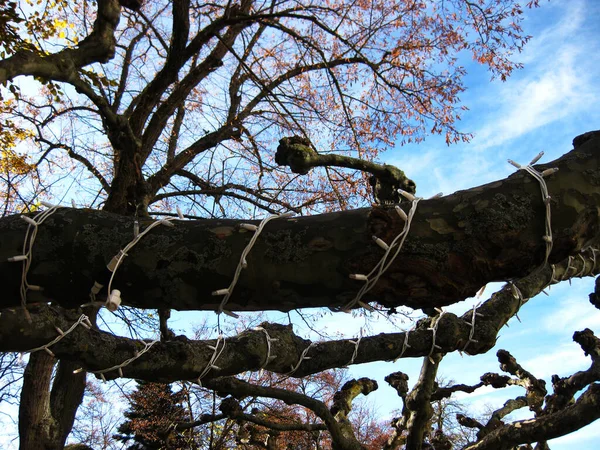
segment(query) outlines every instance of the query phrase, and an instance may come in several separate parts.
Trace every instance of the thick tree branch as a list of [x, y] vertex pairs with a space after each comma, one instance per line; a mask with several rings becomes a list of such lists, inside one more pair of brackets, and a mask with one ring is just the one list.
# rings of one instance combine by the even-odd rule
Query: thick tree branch
[[[268, 420], [255, 414], [244, 413], [238, 401], [232, 397], [228, 397], [223, 400], [219, 408], [223, 413], [223, 415], [232, 419], [245, 421], [273, 430], [285, 432], [286, 431], [306, 431], [308, 432], [328, 429], [324, 424], [317, 423], [313, 424], [309, 423], [291, 422], [287, 422]], [[182, 429], [178, 424], [177, 429]]]
[[63, 446], [73, 426], [77, 409], [82, 401], [86, 387], [86, 371], [74, 372], [78, 368], [73, 362], [66, 360], [58, 361], [58, 365], [50, 394], [50, 405], [52, 414], [56, 422], [60, 445]]
[[47, 442], [49, 438], [56, 430], [56, 424], [50, 410], [50, 389], [52, 370], [56, 360], [47, 354], [43, 352], [31, 356], [23, 377], [23, 387], [21, 393], [19, 416], [19, 429], [20, 447], [26, 450], [35, 450], [39, 442]]
[[[252, 21], [251, 16], [247, 14], [253, 2], [252, 0], [242, 0], [241, 12], [238, 8], [234, 14], [226, 13], [221, 17], [211, 21], [209, 25], [198, 32], [183, 51], [175, 52], [171, 51], [164, 65], [151, 82], [146, 85], [142, 91], [132, 102], [125, 113], [130, 119], [131, 126], [136, 134], [141, 135], [152, 111], [160, 102], [169, 86], [176, 82], [180, 68], [212, 40], [219, 31], [229, 26], [246, 26]], [[171, 45], [179, 47], [187, 38], [190, 27], [184, 24], [173, 28], [179, 36], [173, 36]], [[185, 2], [181, 2], [176, 6], [179, 14], [186, 7]], [[190, 80], [195, 79], [191, 75]]]
[[[518, 444], [529, 444], [537, 442], [536, 449], [548, 449], [546, 440], [568, 434], [599, 418], [600, 414], [596, 413], [588, 417], [588, 408], [598, 408], [600, 401], [600, 385], [596, 383], [600, 378], [598, 363], [600, 352], [600, 340], [588, 329], [574, 333], [574, 340], [580, 344], [585, 352], [592, 357], [592, 365], [588, 370], [578, 372], [570, 377], [562, 378], [553, 375], [554, 393], [546, 397], [545, 408], [541, 408], [546, 392], [544, 381], [538, 379], [521, 367], [511, 355], [503, 349], [497, 353], [502, 369], [519, 378], [504, 380], [500, 378], [491, 383], [494, 387], [503, 387], [509, 384], [519, 384], [527, 390], [526, 396], [520, 396], [509, 400], [499, 409], [494, 412], [485, 426], [478, 422], [463, 415], [457, 415], [458, 422], [465, 426], [479, 429], [477, 443], [465, 447], [470, 450], [483, 448], [504, 449], [514, 448]], [[535, 418], [504, 425], [502, 419], [516, 410], [527, 406], [534, 412]], [[575, 403], [574, 394], [589, 385], [588, 389]], [[489, 374], [482, 376], [482, 381], [492, 381]], [[503, 439], [510, 437], [508, 443]], [[586, 417], [578, 417], [578, 413]]]
[[[347, 340], [340, 340], [312, 343], [295, 335], [290, 327], [273, 324], [263, 324], [270, 336], [278, 341], [273, 343], [271, 353], [279, 356], [263, 367], [270, 371], [286, 375], [306, 355], [311, 359], [304, 359], [293, 373], [293, 377], [300, 377], [352, 363], [356, 364], [407, 357], [429, 356], [433, 343], [431, 327], [432, 318], [420, 320], [413, 331], [402, 333], [390, 333], [363, 337], [355, 354], [355, 345]], [[507, 286], [478, 307], [473, 337], [478, 342], [470, 342], [472, 311], [467, 311], [461, 318], [447, 312], [440, 318], [435, 343], [442, 354], [463, 349], [468, 345], [469, 354], [484, 353], [494, 346], [498, 332], [518, 310], [523, 301], [515, 297], [511, 288]], [[161, 382], [180, 380], [195, 380], [205, 371], [214, 352], [208, 346], [215, 346], [216, 340], [194, 341], [181, 337], [169, 341], [155, 343], [149, 351], [122, 369], [124, 377]], [[98, 371], [119, 365], [144, 348], [142, 342], [79, 326], [50, 348], [58, 357], [74, 361], [90, 371]], [[30, 324], [20, 309], [5, 311], [0, 315], [0, 351], [26, 351], [46, 344], [57, 337], [56, 327], [65, 330], [78, 320], [79, 313], [45, 305], [29, 306], [32, 319]], [[217, 363], [219, 371], [211, 370], [205, 373], [203, 380], [219, 375], [234, 375], [245, 371], [261, 369], [267, 356], [267, 346], [263, 332], [250, 330], [239, 335], [225, 339], [226, 344]], [[553, 272], [548, 269], [525, 278], [517, 283], [524, 297], [528, 298], [538, 294], [550, 281]], [[566, 270], [567, 261], [555, 267], [554, 275], [558, 280]], [[576, 258], [580, 261], [579, 272], [584, 264], [588, 271], [592, 268], [592, 259]], [[103, 374], [108, 379], [119, 377], [117, 369]], [[487, 380], [493, 386], [501, 381]]]
[[406, 425], [405, 417], [408, 417], [408, 411], [406, 405], [406, 398], [409, 392], [408, 381], [408, 375], [402, 372], [394, 372], [385, 377], [385, 381], [393, 388], [396, 390], [403, 404], [401, 417], [394, 418], [391, 423], [393, 431], [384, 446], [382, 450], [397, 450], [406, 440], [404, 433]]
[[169, 183], [173, 175], [184, 168], [188, 164], [197, 156], [203, 152], [208, 150], [214, 148], [221, 143], [229, 139], [238, 137], [242, 134], [239, 129], [228, 124], [223, 126], [217, 130], [206, 134], [176, 155], [155, 173], [148, 178], [148, 182], [154, 194]]
[[550, 395], [546, 398], [546, 404], [542, 415], [557, 412], [569, 404], [573, 399], [576, 393], [591, 383], [600, 381], [600, 341], [590, 329], [585, 330], [574, 333], [573, 340], [580, 344], [586, 355], [590, 356], [592, 360], [592, 364], [590, 368], [584, 371], [580, 371], [568, 377], [561, 378], [556, 375], [552, 376], [552, 382], [554, 393]]
[[335, 419], [334, 415], [330, 412], [324, 403], [309, 396], [284, 389], [254, 385], [231, 377], [225, 378], [216, 378], [205, 382], [206, 386], [216, 391], [219, 395], [226, 394], [230, 394], [238, 398], [242, 398], [248, 396], [258, 396], [278, 399], [290, 404], [295, 404], [303, 406], [314, 412], [326, 425], [332, 437], [333, 445], [333, 450], [363, 450], [353, 434], [348, 434], [346, 429], [343, 429]]
[[75, 48], [67, 48], [56, 53], [47, 55], [37, 51], [20, 51], [10, 57], [0, 61], [0, 84], [4, 85], [18, 76], [27, 75], [35, 76], [47, 80], [65, 81], [65, 74], [73, 74], [80, 68], [96, 62], [104, 63], [113, 58], [115, 51], [115, 41], [114, 32], [119, 22], [121, 6], [119, 0], [98, 0], [98, 9], [93, 32], [88, 36]]
[[[543, 240], [545, 207], [541, 201], [538, 182], [521, 170], [504, 180], [438, 199], [420, 201], [407, 238], [399, 255], [362, 301], [376, 301], [386, 307], [405, 305], [417, 308], [447, 305], [473, 295], [488, 282], [518, 278], [543, 264], [546, 246]], [[404, 222], [393, 208], [374, 208], [297, 218], [276, 220], [268, 224], [248, 258], [248, 268], [242, 274], [227, 305], [234, 310], [287, 310], [306, 307], [340, 307], [354, 299], [363, 282], [350, 279], [349, 274], [366, 274], [380, 261], [383, 251], [372, 239], [373, 234], [389, 244], [403, 230]], [[155, 227], [127, 256], [114, 277], [114, 287], [121, 290], [124, 303], [135, 307], [216, 310], [221, 300], [211, 292], [228, 286], [250, 234], [239, 227], [240, 220], [176, 221], [176, 227]], [[28, 281], [46, 288], [39, 299], [49, 299], [73, 307], [85, 302], [96, 279], [106, 277], [106, 264], [132, 239], [133, 219], [100, 212], [64, 208], [57, 211], [39, 229]], [[600, 138], [594, 138], [549, 165], [537, 166], [539, 171], [556, 165], [560, 171], [546, 179], [552, 198], [553, 249], [548, 260], [555, 263], [595, 243], [599, 233], [598, 209], [600, 189], [595, 180], [600, 160]], [[0, 301], [1, 308], [19, 305], [20, 264], [6, 261], [20, 252], [27, 224], [17, 216], [0, 219], [3, 245], [0, 249], [0, 281], [7, 289]]]
[[362, 394], [365, 396], [378, 389], [377, 381], [364, 377], [357, 380], [350, 380], [334, 395], [333, 404], [330, 410], [337, 422], [341, 432], [344, 435], [351, 441], [356, 441], [355, 435], [348, 417], [352, 408], [352, 403], [358, 395]]
[[435, 353], [424, 359], [419, 378], [416, 384], [406, 397], [403, 411], [404, 427], [407, 431], [406, 443], [406, 447], [412, 449], [421, 450], [427, 429], [427, 425], [433, 414], [433, 409], [431, 405], [431, 397], [435, 388], [435, 381], [440, 362], [443, 354]]
[[511, 374], [517, 377], [519, 381], [518, 384], [525, 388], [527, 392], [526, 397], [528, 407], [537, 414], [541, 412], [541, 407], [544, 401], [547, 391], [545, 387], [545, 380], [537, 378], [532, 374], [521, 367], [513, 356], [508, 351], [500, 350], [496, 353], [500, 362], [502, 370]]

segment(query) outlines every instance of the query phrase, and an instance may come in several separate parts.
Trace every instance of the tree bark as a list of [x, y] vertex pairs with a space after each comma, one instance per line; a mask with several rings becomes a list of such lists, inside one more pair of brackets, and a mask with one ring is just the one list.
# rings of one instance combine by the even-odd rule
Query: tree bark
[[30, 355], [30, 359], [24, 372], [19, 413], [19, 428], [20, 450], [38, 450], [41, 444], [42, 448], [47, 448], [56, 430], [51, 416], [49, 404], [50, 389], [50, 382], [55, 361], [53, 357], [44, 352], [37, 352]]
[[[516, 297], [511, 286], [507, 285], [477, 308], [475, 316], [471, 309], [459, 317], [446, 311], [443, 316], [421, 320], [414, 329], [401, 333], [384, 333], [362, 337], [357, 351], [355, 344], [345, 339], [312, 343], [296, 335], [290, 326], [266, 323], [262, 325], [272, 340], [270, 354], [267, 347], [265, 331], [259, 330], [247, 330], [236, 336], [229, 337], [218, 342], [214, 339], [206, 341], [190, 340], [183, 336], [164, 342], [154, 342], [147, 353], [139, 354], [150, 343], [118, 336], [102, 331], [78, 326], [50, 348], [57, 357], [71, 361], [91, 372], [100, 372], [107, 379], [123, 377], [159, 382], [182, 380], [197, 381], [201, 373], [203, 381], [219, 376], [228, 376], [262, 368], [277, 373], [299, 377], [346, 365], [430, 355], [433, 349], [442, 354], [459, 350], [474, 354], [485, 353], [495, 345], [499, 330], [518, 312], [521, 305], [550, 284], [574, 275], [585, 276], [598, 273], [599, 268], [592, 258], [594, 252], [590, 251], [584, 256], [556, 265], [553, 271], [549, 266], [515, 283], [524, 298]], [[5, 311], [0, 316], [0, 351], [24, 351], [45, 345], [57, 338], [57, 328], [68, 330], [80, 317], [81, 311], [65, 310], [57, 306], [39, 305], [30, 308], [32, 321], [28, 322], [27, 317], [19, 310]], [[112, 368], [134, 357], [121, 371]], [[431, 329], [433, 319], [438, 321], [435, 338]], [[220, 350], [217, 361], [211, 361], [216, 349]], [[219, 369], [205, 370], [215, 364]]]
[[43, 351], [31, 353], [24, 373], [19, 412], [19, 428], [20, 450], [63, 450], [67, 438], [72, 428], [77, 409], [83, 398], [86, 385], [86, 372], [73, 373], [78, 366], [67, 360], [59, 361], [51, 390], [50, 384], [57, 359]]
[[[545, 209], [538, 182], [522, 170], [505, 179], [438, 199], [420, 201], [408, 237], [396, 260], [364, 299], [391, 308], [403, 305], [418, 308], [448, 305], [473, 295], [486, 283], [517, 278], [543, 264], [546, 245], [543, 240]], [[349, 274], [367, 274], [381, 258], [383, 250], [372, 241], [373, 234], [389, 244], [402, 230], [405, 224], [393, 208], [376, 207], [309, 217], [277, 219], [267, 225], [248, 257], [248, 268], [243, 271], [227, 305], [230, 310], [288, 310], [310, 307], [341, 307], [354, 299], [363, 282], [350, 279]], [[171, 308], [181, 310], [216, 310], [222, 298], [210, 293], [229, 286], [243, 250], [253, 234], [240, 228], [241, 223], [259, 223], [255, 221], [227, 220], [175, 221], [175, 227], [159, 226], [152, 230], [129, 253], [116, 273], [112, 287], [121, 291], [124, 304], [142, 308]], [[105, 266], [133, 237], [133, 219], [104, 212], [61, 208], [39, 227], [27, 282], [44, 287], [42, 293], [31, 293], [29, 302], [48, 301], [71, 308], [87, 302], [94, 281], [107, 281], [109, 274]], [[600, 137], [599, 132], [556, 161], [535, 167], [540, 171], [558, 166], [559, 172], [546, 178], [552, 205], [553, 248], [548, 261], [555, 263], [595, 243], [599, 237], [598, 210], [600, 202]], [[20, 254], [27, 224], [17, 216], [0, 219], [0, 282], [5, 288], [0, 307], [14, 307], [20, 304], [21, 263], [7, 262], [7, 258]]]
[[532, 420], [524, 420], [502, 427], [491, 433], [475, 444], [469, 446], [464, 450], [506, 450], [514, 448], [517, 444], [536, 442], [566, 435], [575, 431], [587, 425], [600, 418], [600, 384], [596, 383], [590, 385], [587, 389], [573, 404], [558, 412]]

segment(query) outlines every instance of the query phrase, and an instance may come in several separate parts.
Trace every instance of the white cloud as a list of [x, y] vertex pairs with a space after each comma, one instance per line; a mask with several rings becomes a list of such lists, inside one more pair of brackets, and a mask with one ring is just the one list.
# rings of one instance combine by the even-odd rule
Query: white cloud
[[398, 167], [405, 168], [410, 171], [410, 177], [418, 181], [418, 178], [422, 177], [424, 178], [429, 176], [430, 174], [431, 167], [436, 165], [439, 154], [439, 150], [424, 150], [426, 151], [414, 152], [394, 152], [389, 159], [386, 158], [389, 164], [392, 164]]
[[586, 449], [597, 448], [597, 444], [600, 437], [600, 428], [595, 424], [591, 424], [586, 427], [574, 433], [549, 441], [549, 446], [554, 450]]
[[524, 71], [515, 73], [506, 83], [495, 82], [486, 87], [485, 91], [480, 88], [475, 92], [482, 97], [475, 100], [494, 111], [483, 115], [485, 125], [476, 130], [473, 142], [479, 151], [503, 144], [549, 124], [586, 111], [595, 111], [597, 103], [600, 98], [596, 80], [600, 74], [600, 58], [593, 48], [598, 46], [597, 36], [588, 36], [583, 25], [588, 7], [586, 1], [574, 1], [567, 4], [563, 3], [551, 8], [560, 19], [557, 23], [544, 29], [529, 42], [519, 59], [526, 64]]
[[554, 26], [544, 28], [536, 32], [531, 40], [527, 44], [524, 51], [519, 55], [519, 59], [522, 63], [527, 64], [536, 60], [541, 55], [548, 55], [553, 53], [557, 42], [571, 42], [578, 36], [580, 36], [587, 16], [593, 7], [588, 0], [571, 0], [570, 2], [556, 3], [549, 3], [543, 6], [542, 10], [534, 10], [532, 14], [532, 18], [545, 11], [558, 17], [558, 19]]
[[559, 333], [564, 332], [571, 334], [575, 330], [582, 330], [585, 328], [596, 329], [600, 329], [600, 311], [590, 306], [586, 301], [585, 296], [571, 297], [561, 300], [560, 306], [545, 317], [542, 322], [544, 327], [547, 332]]
[[570, 45], [559, 49], [562, 62], [542, 74], [529, 77], [520, 82], [512, 84], [500, 90], [500, 110], [496, 118], [476, 132], [476, 142], [479, 150], [499, 145], [548, 124], [556, 121], [588, 107], [597, 100], [597, 95], [590, 96], [586, 93], [594, 90], [585, 89], [589, 83], [582, 71], [577, 71], [573, 68], [577, 54]]
[[[595, 128], [600, 117], [597, 106], [600, 99], [600, 90], [596, 80], [600, 78], [600, 44], [597, 34], [593, 34], [590, 16], [591, 5], [583, 0], [545, 6], [531, 13], [532, 17], [538, 17], [542, 23], [539, 30], [526, 30], [535, 36], [519, 57], [525, 64], [525, 68], [517, 72], [505, 82], [498, 81], [491, 83], [478, 79], [465, 94], [465, 103], [472, 109], [465, 114], [461, 128], [474, 131], [475, 136], [470, 144], [459, 144], [448, 149], [442, 144], [435, 149], [430, 145], [438, 142], [435, 138], [428, 140], [428, 146], [414, 149], [412, 157], [403, 156], [396, 158], [400, 165], [417, 183], [419, 194], [425, 196], [441, 191], [446, 194], [504, 178], [515, 169], [506, 165], [506, 158], [519, 159], [522, 152], [526, 161], [544, 149], [550, 158], [558, 156], [567, 149], [562, 145], [556, 145], [560, 138], [569, 140], [580, 133]], [[549, 125], [558, 123], [559, 127], [548, 129]], [[544, 135], [535, 135], [543, 129]], [[406, 148], [403, 154], [413, 150]]]
[[569, 375], [579, 370], [584, 370], [590, 367], [591, 361], [577, 345], [570, 343], [553, 348], [552, 353], [545, 353], [522, 362], [522, 366], [539, 378], [548, 378], [555, 374], [562, 376]]

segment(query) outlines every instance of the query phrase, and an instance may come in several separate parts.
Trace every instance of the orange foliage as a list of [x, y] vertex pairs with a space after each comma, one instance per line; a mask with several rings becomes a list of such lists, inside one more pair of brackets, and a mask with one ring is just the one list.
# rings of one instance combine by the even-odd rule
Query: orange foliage
[[[325, 0], [321, 2], [284, 1], [271, 5], [251, 1], [198, 3], [189, 7], [190, 30], [175, 58], [168, 43], [175, 42], [172, 3], [154, 0], [142, 2], [143, 18], [127, 9], [117, 35], [117, 54], [110, 63], [80, 69], [79, 91], [89, 94], [64, 98], [57, 86], [49, 82], [45, 88], [52, 96], [47, 106], [65, 105], [54, 113], [63, 130], [71, 130], [70, 147], [99, 170], [92, 175], [110, 182], [118, 165], [119, 143], [109, 137], [122, 135], [123, 131], [106, 129], [120, 121], [106, 120], [112, 113], [122, 113], [136, 142], [122, 143], [126, 148], [139, 144], [139, 164], [146, 176], [167, 173], [151, 187], [169, 192], [198, 190], [197, 183], [175, 178], [172, 162], [175, 158], [210, 187], [203, 191], [228, 186], [223, 194], [210, 194], [223, 214], [247, 216], [249, 211], [275, 204], [284, 208], [297, 207], [308, 213], [366, 205], [371, 201], [363, 174], [350, 170], [316, 169], [301, 178], [274, 164], [273, 155], [279, 137], [292, 134], [309, 136], [319, 152], [334, 152], [374, 160], [380, 152], [399, 144], [421, 141], [429, 133], [445, 135], [447, 144], [470, 139], [470, 135], [458, 129], [457, 122], [464, 107], [460, 102], [465, 70], [458, 59], [466, 51], [477, 61], [488, 66], [493, 76], [504, 79], [520, 66], [511, 58], [529, 40], [520, 27], [523, 11], [515, 0], [447, 0], [439, 3], [420, 0]], [[28, 34], [36, 51], [49, 52], [71, 47], [90, 29], [94, 8], [86, 1], [74, 4], [62, 1], [32, 6], [23, 13], [6, 6], [0, 30], [7, 38], [9, 55], [25, 47]], [[203, 195], [194, 196], [189, 212], [204, 215], [215, 205]], [[25, 117], [39, 127], [44, 118]], [[230, 185], [252, 187], [252, 192], [244, 191]], [[184, 119], [178, 126], [177, 113], [181, 111]], [[538, 6], [538, 1], [529, 1], [528, 7]], [[217, 136], [207, 144], [206, 135]], [[237, 29], [228, 22], [234, 16]], [[231, 43], [222, 41], [231, 34]], [[113, 147], [111, 152], [97, 149]]]

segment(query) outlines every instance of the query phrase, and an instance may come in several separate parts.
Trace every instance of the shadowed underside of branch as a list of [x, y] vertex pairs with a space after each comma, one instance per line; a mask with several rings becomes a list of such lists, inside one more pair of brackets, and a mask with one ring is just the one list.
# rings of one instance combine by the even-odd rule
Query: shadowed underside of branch
[[[145, 354], [139, 354], [149, 343], [118, 336], [99, 330], [78, 326], [50, 348], [57, 357], [74, 361], [90, 372], [102, 372], [106, 380], [122, 377], [161, 382], [181, 380], [197, 380], [201, 373], [203, 381], [219, 376], [228, 376], [263, 368], [272, 372], [299, 377], [350, 364], [395, 360], [400, 357], [430, 356], [434, 353], [448, 353], [458, 350], [473, 354], [485, 353], [495, 345], [499, 330], [516, 314], [523, 303], [553, 282], [575, 275], [584, 276], [598, 273], [600, 266], [594, 268], [593, 252], [589, 251], [578, 258], [555, 265], [553, 271], [549, 266], [515, 283], [523, 297], [515, 296], [513, 288], [509, 284], [476, 309], [475, 323], [471, 309], [460, 317], [446, 311], [441, 317], [421, 319], [412, 330], [401, 333], [385, 333], [362, 337], [355, 355], [355, 341], [345, 339], [314, 343], [296, 335], [291, 326], [265, 323], [261, 325], [272, 340], [269, 353], [264, 331], [259, 329], [248, 330], [238, 335], [221, 340], [191, 340], [182, 336], [163, 342], [155, 342]], [[77, 322], [81, 312], [55, 306], [40, 305], [30, 308], [32, 322], [18, 309], [3, 311], [0, 317], [0, 351], [25, 351], [47, 344], [58, 336], [57, 327], [64, 332]], [[123, 362], [140, 355], [120, 370], [104, 371]], [[434, 320], [439, 321], [434, 342], [431, 328]], [[216, 352], [215, 348], [222, 351], [215, 362], [210, 360]], [[264, 364], [270, 354], [278, 356]]]

